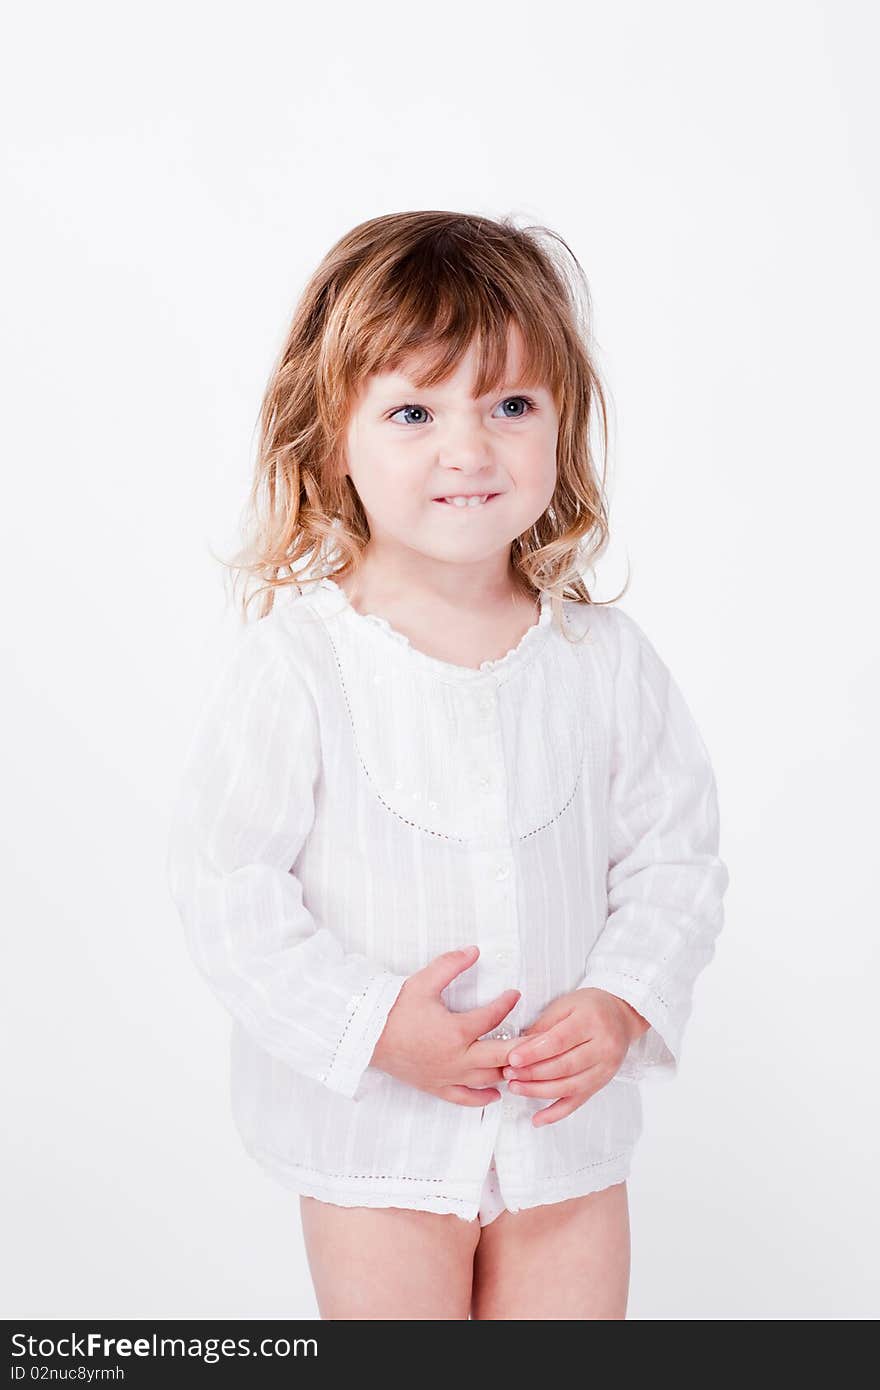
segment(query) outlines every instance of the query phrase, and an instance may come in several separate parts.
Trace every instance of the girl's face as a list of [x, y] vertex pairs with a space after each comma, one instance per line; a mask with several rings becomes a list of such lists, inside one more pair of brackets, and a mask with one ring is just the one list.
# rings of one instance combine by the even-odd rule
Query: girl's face
[[[346, 439], [346, 467], [367, 514], [371, 533], [369, 550], [411, 566], [423, 559], [472, 566], [486, 581], [508, 574], [510, 544], [545, 512], [555, 490], [558, 416], [551, 390], [528, 381], [520, 374], [522, 340], [517, 329], [511, 326], [503, 387], [479, 401], [471, 397], [476, 352], [472, 346], [448, 381], [437, 387], [418, 389], [400, 372], [376, 374], [366, 381], [350, 417]], [[490, 495], [488, 501], [460, 507], [442, 500], [460, 494]]]

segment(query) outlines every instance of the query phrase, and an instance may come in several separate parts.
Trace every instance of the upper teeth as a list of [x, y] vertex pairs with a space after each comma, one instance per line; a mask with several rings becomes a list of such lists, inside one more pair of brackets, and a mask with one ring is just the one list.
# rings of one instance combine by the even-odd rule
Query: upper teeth
[[486, 501], [489, 494], [481, 496], [475, 496], [467, 497], [461, 496], [449, 497], [441, 499], [450, 504], [459, 507], [480, 505]]

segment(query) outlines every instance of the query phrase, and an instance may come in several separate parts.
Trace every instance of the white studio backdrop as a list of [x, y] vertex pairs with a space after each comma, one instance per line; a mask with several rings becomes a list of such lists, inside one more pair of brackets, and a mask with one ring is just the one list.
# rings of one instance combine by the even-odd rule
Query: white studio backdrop
[[598, 565], [597, 597], [613, 596], [633, 569], [624, 605], [647, 631], [685, 691], [716, 766], [730, 887], [716, 960], [700, 980], [679, 1081], [644, 1084], [645, 1127], [631, 1180], [633, 1319], [862, 1319], [877, 1316], [876, 899], [878, 645], [876, 616], [878, 219], [875, 8], [859, 3], [508, 3], [421, 10], [400, 2], [371, 6], [49, 4], [16, 12], [3, 60], [5, 488], [3, 914], [5, 1316], [23, 1318], [317, 1318], [294, 1195], [274, 1186], [241, 1150], [226, 1097], [229, 1021], [191, 965], [163, 875], [169, 804], [199, 702], [236, 622], [213, 551], [231, 558], [252, 467], [260, 396], [297, 296], [318, 259], [346, 229], [381, 212], [438, 207], [544, 223], [563, 234], [589, 276], [601, 370], [612, 394], [611, 545]]

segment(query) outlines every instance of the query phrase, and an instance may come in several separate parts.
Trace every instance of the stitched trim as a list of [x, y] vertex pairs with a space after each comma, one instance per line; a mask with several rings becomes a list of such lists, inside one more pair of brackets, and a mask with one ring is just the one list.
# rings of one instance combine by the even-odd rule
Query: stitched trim
[[[356, 1173], [333, 1170], [315, 1170], [304, 1165], [284, 1163], [286, 1168], [321, 1179], [334, 1179], [423, 1184], [429, 1185], [448, 1182], [466, 1183], [472, 1180], [465, 1178], [451, 1178], [447, 1175], [439, 1176], [409, 1176], [397, 1174]], [[604, 1166], [630, 1154], [633, 1149], [627, 1149], [557, 1175], [550, 1179], [541, 1179], [547, 1187], [556, 1184], [575, 1174], [597, 1167]], [[452, 1202], [461, 1202], [463, 1198], [436, 1193], [437, 1200], [444, 1200]]]
[[[350, 701], [343, 671], [335, 641], [325, 621], [324, 627], [332, 651], [351, 728], [356, 757], [376, 797], [389, 813], [402, 823], [425, 834], [464, 846], [471, 843], [465, 837], [446, 834], [404, 816], [385, 800], [361, 754]], [[581, 784], [587, 752], [585, 747], [581, 757], [577, 778], [567, 801], [552, 817], [533, 829], [517, 836], [517, 840], [524, 840], [542, 831], [559, 819], [570, 807]]]
[[[302, 1165], [285, 1163], [285, 1166], [318, 1179], [338, 1179], [364, 1181], [375, 1181], [401, 1183], [433, 1184], [448, 1182], [459, 1182], [464, 1183], [471, 1180], [464, 1178], [403, 1176], [399, 1174], [355, 1173], [332, 1170], [317, 1170]], [[438, 1200], [460, 1202], [464, 1199], [438, 1193]]]
[[385, 800], [377, 786], [361, 754], [350, 702], [341, 664], [333, 637], [325, 623], [325, 629], [337, 667], [341, 687], [351, 727], [356, 756], [375, 795], [388, 812], [401, 822], [425, 834], [444, 839], [462, 845], [470, 843], [461, 836], [449, 835], [426, 826], [402, 815]]
[[[601, 978], [604, 974], [610, 979], [622, 979], [631, 980], [648, 989], [651, 996], [659, 1001], [668, 1013], [672, 1013], [673, 1007], [655, 987], [645, 980], [630, 973], [617, 970], [603, 973], [600, 969], [596, 974]], [[585, 975], [589, 975], [589, 970], [585, 970]]]
[[[381, 976], [372, 976], [356, 998], [355, 1005], [347, 1020], [342, 1033], [337, 1043], [329, 1065], [322, 1078], [324, 1085], [333, 1071], [351, 1025], [355, 1019], [365, 998], [376, 981]], [[379, 990], [371, 1011], [362, 1029], [362, 1036], [366, 1034], [382, 1004], [384, 997], [384, 992]]]
[[534, 829], [518, 836], [519, 840], [524, 840], [540, 832], [556, 822], [568, 809], [572, 803], [582, 780], [584, 764], [586, 757], [586, 750], [583, 755], [575, 784], [567, 801], [555, 815]]
[[320, 1080], [325, 1084], [336, 1066], [338, 1056], [354, 1019], [366, 996], [370, 986], [369, 981], [356, 999], [355, 1006], [347, 1019], [341, 1035], [338, 1040], [328, 1067]]

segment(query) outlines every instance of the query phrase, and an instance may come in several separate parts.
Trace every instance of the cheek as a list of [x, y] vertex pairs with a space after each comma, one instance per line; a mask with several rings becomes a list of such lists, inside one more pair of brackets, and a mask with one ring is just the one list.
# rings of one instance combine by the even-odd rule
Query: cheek
[[351, 457], [351, 474], [361, 496], [367, 502], [379, 502], [385, 497], [393, 497], [396, 491], [396, 475], [400, 470], [396, 469], [386, 453], [373, 440], [361, 439], [359, 449]]
[[555, 488], [557, 477], [555, 450], [538, 444], [521, 462], [517, 489], [534, 504], [546, 505], [552, 495]]
[[427, 480], [422, 487], [420, 478], [415, 477], [415, 468], [396, 467], [393, 459], [376, 455], [371, 460], [360, 459], [361, 466], [356, 476], [356, 486], [366, 509], [378, 517], [383, 517], [391, 521], [398, 519], [411, 522], [414, 512], [426, 509], [425, 492], [428, 486]]

